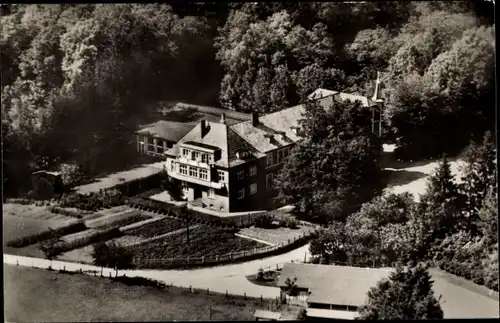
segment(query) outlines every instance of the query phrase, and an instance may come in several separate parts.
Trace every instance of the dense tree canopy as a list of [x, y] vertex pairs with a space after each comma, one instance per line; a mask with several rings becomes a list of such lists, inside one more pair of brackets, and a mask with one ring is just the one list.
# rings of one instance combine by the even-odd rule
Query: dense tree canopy
[[344, 220], [347, 214], [359, 208], [363, 202], [368, 201], [381, 191], [380, 178], [379, 158], [381, 147], [380, 141], [371, 133], [370, 113], [358, 103], [336, 102], [332, 106], [324, 107], [315, 103], [306, 104], [306, 112], [301, 122], [301, 131], [304, 138], [292, 151], [275, 182], [281, 199], [294, 204], [299, 212], [305, 215], [311, 220], [321, 223], [326, 223], [332, 220]]
[[[193, 102], [205, 98], [205, 102], [213, 102], [207, 96], [207, 90], [214, 87], [205, 83], [218, 73], [213, 73], [215, 64], [203, 64], [208, 58], [214, 60], [213, 35], [215, 26], [209, 18], [177, 15], [168, 5], [154, 4], [78, 4], [74, 5], [18, 5], [9, 7], [9, 14], [1, 16], [2, 76], [2, 132], [4, 143], [5, 185], [12, 193], [21, 186], [30, 170], [50, 167], [70, 158], [83, 165], [86, 173], [91, 174], [106, 166], [127, 161], [131, 148], [131, 135], [137, 124], [135, 116], [141, 119], [149, 113], [144, 109], [151, 100], [188, 99]], [[204, 72], [211, 77], [199, 78]]]

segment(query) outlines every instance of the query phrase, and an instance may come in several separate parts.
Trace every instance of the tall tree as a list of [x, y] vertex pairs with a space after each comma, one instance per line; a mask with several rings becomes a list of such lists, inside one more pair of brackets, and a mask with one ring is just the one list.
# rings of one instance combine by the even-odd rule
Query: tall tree
[[464, 160], [465, 164], [462, 168], [462, 181], [460, 189], [466, 197], [465, 202], [465, 212], [468, 219], [468, 228], [473, 229], [472, 225], [478, 220], [478, 213], [482, 206], [482, 204], [486, 197], [489, 189], [494, 188], [493, 194], [496, 193], [495, 187], [497, 182], [496, 159], [496, 147], [493, 136], [488, 131], [484, 136], [483, 141], [480, 145], [473, 143], [466, 149]]
[[432, 287], [433, 283], [429, 274], [425, 267], [419, 265], [412, 268], [406, 268], [400, 267], [396, 268], [395, 272], [391, 273], [388, 279], [384, 279], [368, 292], [368, 298], [365, 304], [359, 308], [360, 319], [367, 320], [392, 320], [396, 319], [405, 320], [436, 319], [443, 319], [443, 312], [438, 300], [435, 297]]
[[379, 166], [380, 142], [371, 132], [369, 112], [358, 103], [342, 102], [335, 102], [332, 106], [324, 107], [316, 103], [307, 103], [305, 116], [301, 121], [301, 127], [304, 138], [290, 154], [276, 181], [280, 199], [294, 203], [299, 211], [316, 221], [326, 223], [333, 219], [343, 221], [348, 213], [359, 208], [363, 202], [369, 200], [379, 192]]

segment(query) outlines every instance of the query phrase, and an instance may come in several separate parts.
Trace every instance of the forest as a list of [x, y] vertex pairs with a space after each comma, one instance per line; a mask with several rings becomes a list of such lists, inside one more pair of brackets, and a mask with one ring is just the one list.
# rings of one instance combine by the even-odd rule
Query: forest
[[485, 130], [494, 130], [494, 57], [495, 41], [492, 4], [488, 2], [336, 2], [217, 3], [123, 4], [37, 4], [3, 5], [1, 15], [3, 179], [5, 194], [15, 195], [25, 192], [31, 171], [48, 168], [69, 161], [82, 165], [89, 176], [112, 166], [116, 167], [132, 158], [131, 135], [147, 106], [166, 100], [212, 105], [240, 111], [270, 112], [299, 103], [309, 93], [319, 87], [371, 95], [377, 72], [381, 72], [382, 94], [386, 101], [384, 140], [398, 142], [398, 155], [404, 159], [418, 159], [460, 152], [471, 140], [480, 141]]

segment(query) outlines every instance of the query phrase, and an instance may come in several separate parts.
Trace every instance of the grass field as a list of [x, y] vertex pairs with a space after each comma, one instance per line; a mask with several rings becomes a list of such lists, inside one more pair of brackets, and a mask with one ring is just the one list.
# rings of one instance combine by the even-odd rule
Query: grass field
[[204, 292], [190, 293], [186, 290], [173, 287], [163, 290], [152, 287], [130, 286], [104, 278], [75, 274], [65, 274], [54, 271], [4, 265], [5, 283], [4, 288], [6, 297], [5, 302], [5, 321], [12, 322], [40, 322], [125, 321], [148, 321], [197, 320], [208, 321], [209, 317], [208, 310], [203, 316], [198, 317], [210, 304], [212, 308], [212, 320], [251, 320], [255, 309], [263, 309], [267, 306], [266, 302], [262, 303], [258, 300], [250, 299], [245, 300], [238, 298], [217, 294], [208, 295]]

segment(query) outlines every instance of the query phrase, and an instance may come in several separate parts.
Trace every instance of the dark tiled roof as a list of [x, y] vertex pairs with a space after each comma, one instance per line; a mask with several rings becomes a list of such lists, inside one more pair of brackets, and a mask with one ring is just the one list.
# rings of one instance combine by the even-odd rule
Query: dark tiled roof
[[297, 278], [297, 286], [301, 288], [309, 288], [310, 294], [308, 297], [308, 302], [326, 304], [356, 306], [361, 306], [365, 302], [369, 288], [374, 287], [382, 279], [388, 277], [392, 269], [379, 269], [350, 267], [326, 265], [302, 264], [286, 263], [282, 271], [278, 282], [278, 286], [282, 287], [286, 286], [285, 282], [288, 277], [291, 279]]
[[[258, 150], [263, 153], [295, 143], [301, 139], [298, 135], [297, 136], [292, 128], [298, 126], [300, 118], [301, 120], [305, 109], [303, 105], [299, 105], [259, 117], [259, 123], [255, 128], [250, 121], [244, 122], [233, 125], [230, 127], [250, 144]], [[284, 136], [280, 134], [284, 132]]]
[[136, 133], [146, 135], [150, 135], [154, 137], [176, 142], [185, 136], [194, 126], [185, 123], [162, 120], [146, 126], [136, 132]]
[[236, 157], [236, 152], [247, 151], [257, 158], [264, 157], [254, 147], [247, 142], [227, 125], [225, 124], [210, 122], [205, 122], [207, 129], [206, 135], [202, 137], [202, 122], [197, 125], [172, 148], [165, 153], [168, 155], [178, 155], [180, 144], [191, 142], [191, 144], [205, 145], [218, 147], [221, 151], [221, 158], [214, 163], [217, 165], [223, 167], [230, 167], [246, 162]]

